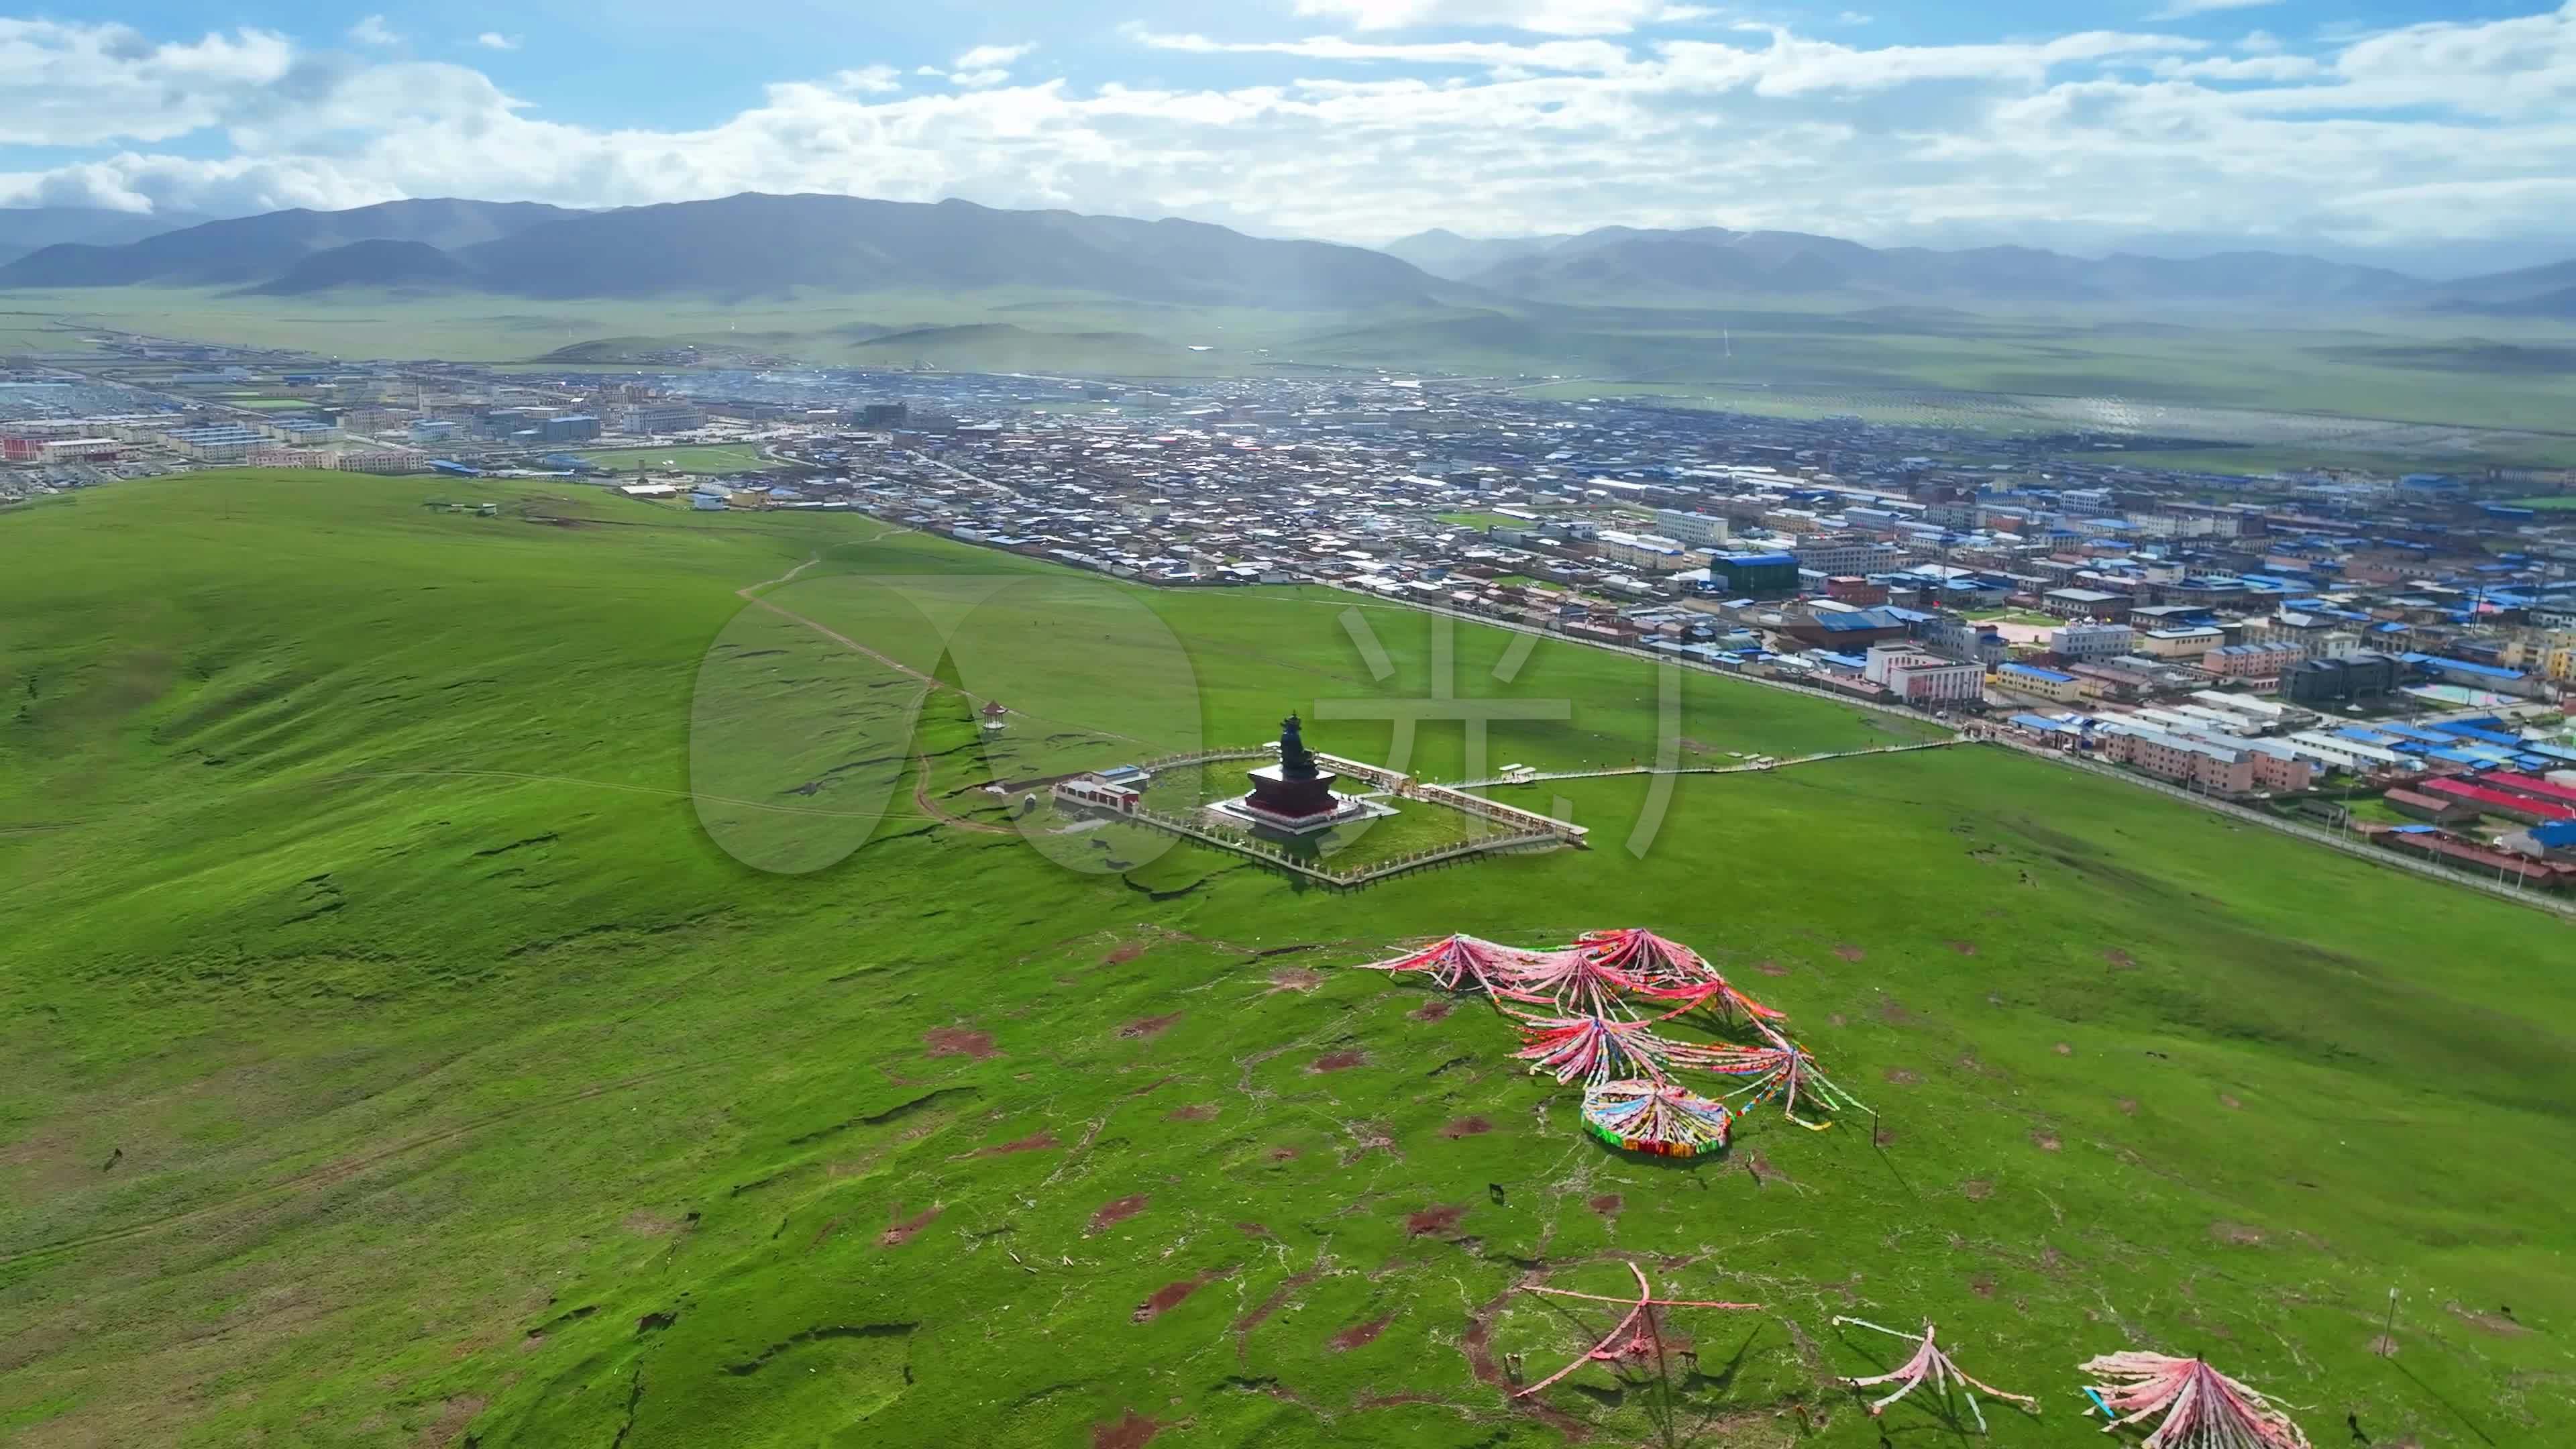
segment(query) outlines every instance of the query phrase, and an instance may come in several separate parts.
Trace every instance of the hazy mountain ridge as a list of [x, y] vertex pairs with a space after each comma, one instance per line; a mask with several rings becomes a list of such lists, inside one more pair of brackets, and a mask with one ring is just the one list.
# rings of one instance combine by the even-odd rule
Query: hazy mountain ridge
[[203, 223], [211, 218], [185, 213], [132, 213], [101, 207], [54, 207], [0, 208], [0, 264], [57, 244], [122, 245]]
[[120, 246], [69, 244], [46, 247], [0, 269], [0, 285], [23, 287], [75, 287], [144, 284], [194, 286], [259, 284], [278, 279], [303, 258], [364, 241], [402, 241], [448, 250], [487, 242], [532, 225], [585, 214], [538, 203], [499, 203], [449, 199], [402, 200], [334, 213], [295, 209], [201, 224]]
[[2180, 259], [2118, 253], [2094, 260], [2028, 247], [2001, 246], [1948, 251], [1916, 247], [1874, 248], [1849, 240], [1787, 231], [1659, 230], [1607, 227], [1562, 240], [1532, 238], [1505, 259], [1461, 279], [1474, 286], [1521, 297], [1566, 300], [1619, 296], [1698, 302], [1717, 296], [1844, 295], [1991, 303], [2035, 303], [2205, 301], [2429, 305], [2474, 282], [2441, 284], [2383, 268], [2273, 252], [2243, 251]]
[[557, 299], [674, 295], [773, 296], [799, 289], [838, 292], [1038, 288], [1193, 304], [1332, 307], [1427, 301], [1442, 285], [1400, 260], [1367, 249], [1319, 242], [1258, 239], [1209, 224], [986, 208], [959, 200], [922, 205], [835, 196], [745, 195], [587, 214], [466, 202], [407, 202], [343, 213], [291, 212], [204, 226], [124, 247], [52, 247], [0, 270], [0, 286], [241, 285], [263, 293], [301, 293], [337, 287], [442, 285], [502, 294]]
[[274, 296], [345, 289], [446, 289], [535, 298], [776, 297], [803, 291], [845, 293], [1022, 289], [1107, 296], [1138, 303], [1330, 309], [1463, 301], [1698, 306], [1768, 297], [1879, 304], [2255, 304], [2415, 308], [2505, 316], [2576, 316], [2576, 261], [2441, 283], [2378, 267], [2273, 252], [2243, 251], [2180, 259], [2120, 253], [2091, 259], [2033, 248], [1883, 248], [1801, 232], [1605, 227], [1573, 236], [1475, 239], [1436, 229], [1375, 250], [1314, 241], [1256, 238], [1214, 224], [990, 208], [958, 200], [906, 204], [837, 195], [744, 195], [588, 213], [535, 204], [416, 199], [334, 213], [297, 210], [212, 222], [116, 245], [75, 242], [48, 246], [0, 268], [0, 287], [221, 286]]

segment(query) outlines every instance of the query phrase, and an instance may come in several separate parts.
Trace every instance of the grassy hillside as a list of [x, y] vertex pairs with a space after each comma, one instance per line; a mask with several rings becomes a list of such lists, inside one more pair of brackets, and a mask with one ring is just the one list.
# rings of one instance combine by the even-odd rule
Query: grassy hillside
[[[1887, 1348], [1828, 1319], [1934, 1320], [1972, 1373], [2046, 1401], [2040, 1422], [1988, 1407], [1998, 1444], [2075, 1443], [2074, 1362], [2126, 1344], [2205, 1352], [2293, 1404], [2322, 1445], [2351, 1411], [2377, 1443], [2549, 1445], [2576, 1419], [2576, 1286], [2562, 1249], [2576, 1154], [2566, 926], [2016, 757], [1962, 748], [1685, 781], [1639, 856], [1625, 847], [1656, 803], [1635, 778], [1558, 786], [1596, 849], [1507, 859], [1330, 896], [1211, 852], [1022, 839], [986, 777], [1261, 735], [1295, 707], [1321, 749], [1383, 759], [1399, 727], [1330, 717], [1454, 691], [1565, 712], [1495, 727], [1494, 757], [1554, 766], [1653, 753], [1655, 677], [1613, 656], [1372, 609], [1382, 680], [1333, 593], [1135, 591], [838, 517], [685, 513], [569, 489], [439, 481], [506, 506], [491, 520], [420, 509], [425, 483], [331, 475], [237, 475], [123, 485], [4, 514], [0, 655], [0, 1020], [0, 1439], [16, 1445], [1157, 1444], [1882, 1443], [1833, 1376], [1877, 1372]], [[1522, 1075], [1491, 1012], [1335, 968], [1453, 928], [1528, 943], [1634, 922], [1695, 942], [1794, 1018], [1831, 1070], [1885, 1116], [1814, 1133], [1756, 1115], [1724, 1160], [1624, 1159], [1578, 1134], [1573, 1093]], [[1622, 1388], [1598, 1366], [1515, 1414], [1496, 1379], [1513, 1354], [1544, 1374], [1605, 1320], [1510, 1293], [1525, 1278], [1615, 1293], [1631, 1257], [1683, 1295], [1762, 1301], [1761, 1313], [1676, 1316], [1698, 1354], [1668, 1385]], [[1685, 751], [1802, 753], [1916, 736], [1847, 708], [1696, 677], [1680, 699]], [[1466, 763], [1458, 725], [1422, 723], [1411, 758], [1430, 777]], [[1958, 1440], [1911, 1402], [1885, 1420], [1889, 1444]], [[914, 669], [1015, 711], [988, 760], [967, 697]], [[2391, 1286], [2401, 1290], [2392, 1358], [2371, 1352]]]

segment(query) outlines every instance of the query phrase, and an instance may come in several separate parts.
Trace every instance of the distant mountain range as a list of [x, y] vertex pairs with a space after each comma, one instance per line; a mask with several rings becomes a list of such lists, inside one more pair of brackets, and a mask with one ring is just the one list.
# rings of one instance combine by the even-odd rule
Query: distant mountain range
[[206, 221], [206, 217], [182, 213], [143, 214], [88, 207], [0, 208], [0, 264], [42, 248], [62, 243], [85, 243], [110, 246], [125, 244]]
[[1435, 229], [1391, 243], [1383, 249], [1443, 278], [1489, 292], [1546, 301], [1706, 304], [1753, 299], [1815, 297], [1985, 304], [2056, 303], [2335, 305], [2576, 317], [2576, 263], [2438, 283], [2382, 268], [2272, 252], [2240, 251], [2179, 260], [2122, 253], [2092, 260], [2033, 248], [1993, 247], [1954, 251], [1872, 247], [1835, 238], [1784, 231], [1660, 230], [1608, 227], [1574, 236], [1474, 239]]
[[41, 288], [125, 285], [222, 286], [268, 295], [302, 295], [344, 288], [468, 290], [533, 298], [770, 297], [805, 290], [838, 293], [1022, 288], [1184, 304], [1333, 308], [1425, 301], [1450, 288], [1396, 258], [1366, 249], [1318, 242], [1256, 239], [1210, 224], [988, 209], [961, 200], [919, 205], [835, 196], [745, 194], [723, 199], [584, 213], [531, 204], [440, 200], [405, 201], [341, 212], [288, 211], [203, 225], [121, 246], [49, 246], [0, 269], [0, 288]]
[[2024, 247], [1881, 249], [1830, 237], [1780, 231], [1598, 229], [1578, 235], [1478, 239], [1432, 230], [1376, 250], [1311, 241], [1260, 239], [1206, 223], [995, 209], [960, 201], [901, 203], [838, 196], [745, 194], [714, 200], [585, 212], [532, 203], [412, 199], [340, 212], [284, 211], [122, 237], [153, 222], [116, 213], [0, 212], [0, 237], [63, 234], [0, 268], [0, 289], [145, 285], [222, 288], [252, 295], [303, 296], [344, 290], [447, 291], [534, 298], [773, 298], [797, 294], [1030, 290], [1172, 304], [1314, 309], [1523, 301], [1705, 306], [1804, 298], [1843, 303], [2317, 306], [2576, 318], [2576, 262], [2442, 283], [2364, 265], [2269, 252], [2236, 252], [2186, 259], [2117, 254], [2093, 260]]

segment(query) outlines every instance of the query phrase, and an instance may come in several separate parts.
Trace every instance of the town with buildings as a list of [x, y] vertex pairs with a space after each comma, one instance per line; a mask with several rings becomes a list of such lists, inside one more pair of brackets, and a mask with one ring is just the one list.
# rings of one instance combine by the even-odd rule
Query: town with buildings
[[107, 332], [71, 351], [0, 358], [0, 500], [154, 474], [291, 466], [366, 473], [560, 478], [615, 492], [641, 508], [853, 510], [973, 545], [1168, 588], [1314, 583], [1929, 717], [2027, 749], [2062, 752], [2209, 797], [2260, 803], [2448, 866], [2538, 889], [2576, 888], [2576, 512], [2530, 506], [2576, 487], [2563, 473], [2305, 471], [2250, 475], [2172, 471], [2123, 461], [2126, 453], [2191, 441], [2106, 435], [2004, 436], [1974, 430], [1519, 396], [1521, 380], [1410, 378], [1355, 371], [1263, 379], [1118, 380], [931, 372], [829, 372], [756, 357], [693, 357], [641, 372], [340, 361]]

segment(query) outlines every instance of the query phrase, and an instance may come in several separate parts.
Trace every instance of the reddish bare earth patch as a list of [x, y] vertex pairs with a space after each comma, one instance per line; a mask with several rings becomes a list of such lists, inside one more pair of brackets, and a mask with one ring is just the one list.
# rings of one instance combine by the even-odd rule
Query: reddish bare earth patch
[[808, 1244], [808, 1252], [818, 1249], [834, 1235], [843, 1225], [843, 1218], [836, 1217], [826, 1221], [817, 1231]]
[[1995, 1280], [1991, 1274], [1982, 1272], [1973, 1276], [1969, 1285], [1971, 1291], [1981, 1298], [1992, 1298], [1996, 1290]]
[[2135, 969], [2137, 965], [2136, 959], [2124, 950], [2116, 948], [2106, 948], [2103, 954], [2107, 963], [2114, 968], [2124, 970]]
[[1130, 942], [1118, 946], [1103, 955], [1099, 964], [1108, 965], [1121, 965], [1136, 959], [1149, 949], [1147, 943], [1137, 942]]
[[1421, 1022], [1436, 1022], [1446, 1018], [1454, 1009], [1454, 1003], [1447, 998], [1433, 998], [1415, 1010], [1407, 1014], [1410, 1019]]
[[1378, 1338], [1396, 1315], [1391, 1312], [1372, 1321], [1352, 1326], [1333, 1336], [1329, 1341], [1329, 1348], [1335, 1352], [1347, 1352], [1364, 1346]]
[[1366, 1059], [1364, 1053], [1358, 1050], [1343, 1050], [1327, 1054], [1316, 1059], [1307, 1070], [1311, 1073], [1324, 1073], [1349, 1069], [1361, 1065]]
[[977, 1158], [986, 1158], [1031, 1151], [1052, 1149], [1061, 1145], [1050, 1131], [1042, 1131], [1030, 1136], [1008, 1142], [981, 1147], [965, 1155]]
[[1138, 1194], [1113, 1200], [1099, 1207], [1091, 1217], [1086, 1232], [1097, 1233], [1135, 1216], [1143, 1211], [1150, 1202], [1150, 1195]]
[[2070, 1043], [2058, 1042], [2052, 1047], [2055, 1054], [2062, 1056], [2070, 1056], [2074, 1053]]
[[1155, 1420], [1140, 1415], [1130, 1407], [1113, 1423], [1093, 1425], [1091, 1436], [1092, 1449], [1143, 1449], [1156, 1435], [1162, 1426]]
[[935, 1205], [909, 1218], [902, 1218], [900, 1204], [896, 1204], [890, 1212], [891, 1225], [879, 1236], [878, 1245], [886, 1247], [898, 1246], [907, 1242], [939, 1216], [943, 1210]]
[[1220, 1270], [1206, 1270], [1190, 1278], [1168, 1284], [1154, 1293], [1131, 1313], [1131, 1322], [1141, 1324], [1149, 1322], [1182, 1303], [1208, 1283], [1230, 1276], [1232, 1268]]
[[1304, 967], [1282, 967], [1271, 972], [1268, 978], [1272, 985], [1272, 993], [1282, 991], [1309, 992], [1320, 986], [1326, 978], [1320, 972]]
[[1865, 953], [1862, 948], [1848, 943], [1838, 943], [1833, 949], [1835, 955], [1848, 962], [1856, 963], [1865, 959]]
[[1789, 969], [1772, 960], [1765, 959], [1755, 963], [1755, 969], [1765, 975], [1775, 977], [1787, 977], [1790, 973]]
[[1881, 1003], [1875, 1013], [1883, 1022], [1893, 1025], [1903, 1025], [1911, 1023], [1914, 1018], [1909, 1011], [1893, 1000]]
[[1236, 1229], [1247, 1237], [1258, 1238], [1269, 1238], [1274, 1236], [1266, 1226], [1257, 1222], [1243, 1221], [1235, 1224]]
[[1888, 1068], [1883, 1073], [1884, 1079], [1890, 1084], [1904, 1086], [1919, 1085], [1922, 1079], [1919, 1074], [1907, 1069], [1899, 1068]]
[[1828, 1016], [1829, 1025], [1839, 1028], [1848, 1026], [1848, 1019], [1841, 1013], [1833, 1013]]
[[621, 1226], [627, 1232], [638, 1236], [651, 1237], [665, 1236], [676, 1229], [678, 1225], [675, 1220], [649, 1210], [640, 1209], [631, 1213], [622, 1221]]
[[2520, 1336], [2533, 1331], [2511, 1317], [2469, 1309], [2454, 1301], [2445, 1305], [2447, 1310], [2467, 1323], [2490, 1333], [2507, 1336]]
[[2260, 1230], [2244, 1224], [2221, 1221], [2210, 1224], [2209, 1234], [2214, 1241], [2235, 1246], [2255, 1246], [2265, 1242], [2265, 1234]]
[[1487, 1133], [1492, 1130], [1492, 1124], [1483, 1116], [1471, 1116], [1451, 1121], [1440, 1132], [1444, 1138], [1455, 1139]]
[[1117, 1033], [1122, 1039], [1149, 1039], [1160, 1034], [1182, 1019], [1183, 1013], [1175, 1012], [1164, 1015], [1139, 1019], [1122, 1026]]
[[2241, 1110], [2243, 1105], [2241, 1101], [2230, 1094], [2223, 1093], [2219, 1095], [2219, 1100], [2224, 1107], [2233, 1110]]
[[1994, 1192], [1994, 1186], [1989, 1180], [1969, 1180], [1962, 1183], [1960, 1189], [1963, 1195], [1972, 1201], [1982, 1202], [1991, 1198]]
[[990, 1034], [961, 1028], [934, 1028], [922, 1035], [927, 1047], [926, 1055], [936, 1057], [963, 1055], [980, 1060], [996, 1055], [993, 1039]]
[[1283, 1145], [1270, 1148], [1265, 1155], [1271, 1162], [1282, 1163], [1295, 1159], [1301, 1154], [1297, 1147]]
[[2056, 1134], [2042, 1130], [2034, 1130], [2031, 1139], [2034, 1145], [2043, 1151], [2054, 1152], [2062, 1151], [2062, 1141]]
[[1978, 954], [1978, 947], [1974, 942], [1963, 940], [1952, 940], [1947, 943], [1953, 951], [1962, 957], [1972, 957]]
[[1167, 1114], [1167, 1120], [1195, 1122], [1205, 1122], [1215, 1120], [1220, 1110], [1216, 1104], [1192, 1104], [1175, 1109]]
[[1457, 1225], [1467, 1211], [1463, 1206], [1435, 1205], [1408, 1215], [1405, 1225], [1408, 1236], [1420, 1236], [1445, 1232]]
[[2120, 1098], [2117, 1104], [2119, 1110], [2125, 1115], [2136, 1115], [2140, 1106], [2135, 1098]]
[[454, 1441], [486, 1406], [486, 1399], [474, 1396], [460, 1396], [444, 1400], [438, 1417], [424, 1427], [414, 1441], [415, 1449], [440, 1449]]
[[[1303, 1270], [1283, 1281], [1267, 1299], [1232, 1325], [1231, 1330], [1236, 1337], [1238, 1360], [1243, 1359], [1247, 1351], [1249, 1333], [1264, 1322], [1305, 1288], [1325, 1275], [1325, 1266], [1320, 1260], [1316, 1266]], [[1257, 1225], [1238, 1224], [1238, 1227], [1250, 1229]], [[1263, 1237], [1269, 1236], [1265, 1228], [1258, 1232]]]
[[1590, 1198], [1586, 1204], [1590, 1210], [1605, 1217], [1614, 1217], [1621, 1212], [1624, 1206], [1623, 1198], [1618, 1194], [1601, 1194]]

